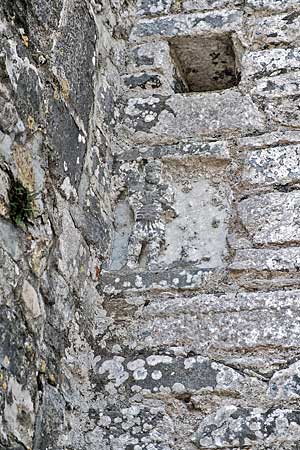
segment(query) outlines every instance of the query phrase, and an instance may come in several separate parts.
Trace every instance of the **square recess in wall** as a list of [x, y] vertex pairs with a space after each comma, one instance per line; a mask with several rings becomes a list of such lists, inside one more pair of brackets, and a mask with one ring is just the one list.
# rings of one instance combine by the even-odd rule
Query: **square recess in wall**
[[224, 34], [206, 37], [201, 36], [193, 37], [186, 37], [176, 38], [170, 41], [170, 49], [173, 60], [181, 75], [188, 92], [202, 92], [222, 90], [238, 85], [240, 79], [240, 75], [236, 63], [236, 57], [234, 49], [234, 45], [230, 34]]

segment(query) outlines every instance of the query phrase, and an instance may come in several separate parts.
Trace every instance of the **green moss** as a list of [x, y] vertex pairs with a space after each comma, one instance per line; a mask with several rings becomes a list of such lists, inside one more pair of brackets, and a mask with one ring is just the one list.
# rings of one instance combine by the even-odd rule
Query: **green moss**
[[19, 180], [12, 179], [11, 182], [10, 190], [8, 194], [9, 200], [9, 214], [12, 221], [18, 226], [27, 223], [34, 218], [34, 214], [35, 210], [34, 205], [34, 200], [38, 193], [30, 192]]

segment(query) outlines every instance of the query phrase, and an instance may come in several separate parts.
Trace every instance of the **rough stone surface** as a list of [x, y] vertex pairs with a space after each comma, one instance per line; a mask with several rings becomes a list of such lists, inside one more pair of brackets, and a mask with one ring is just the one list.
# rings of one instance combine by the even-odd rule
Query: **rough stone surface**
[[299, 27], [300, 7], [299, 0], [1, 0], [0, 13], [0, 450], [195, 450], [200, 449], [299, 450], [300, 434], [300, 314], [300, 172], [300, 111], [299, 107], [300, 43]]
[[248, 96], [242, 96], [237, 90], [233, 89], [219, 92], [196, 94], [192, 96], [179, 95], [164, 97], [155, 94], [146, 98], [131, 98], [124, 110], [124, 125], [121, 130], [130, 140], [140, 144], [145, 144], [150, 136], [153, 143], [178, 141], [180, 139], [197, 138], [205, 136], [213, 137], [222, 135], [226, 136], [263, 130], [264, 122], [263, 117], [252, 101]]

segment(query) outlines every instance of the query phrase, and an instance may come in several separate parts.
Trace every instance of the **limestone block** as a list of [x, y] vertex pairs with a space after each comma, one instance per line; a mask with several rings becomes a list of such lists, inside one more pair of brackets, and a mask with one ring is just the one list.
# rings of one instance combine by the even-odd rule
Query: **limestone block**
[[145, 89], [155, 91], [161, 93], [184, 92], [188, 89], [187, 88], [179, 70], [172, 57], [171, 58], [169, 43], [163, 41], [154, 43], [150, 42], [136, 46], [130, 49], [128, 57], [128, 73], [124, 77], [125, 85], [131, 90], [135, 89], [140, 91]]
[[58, 240], [58, 247], [57, 249], [59, 257], [58, 262], [58, 268], [61, 274], [63, 274], [64, 278], [68, 280], [73, 280], [73, 283], [79, 285], [86, 275], [88, 271], [88, 258], [89, 256], [87, 246], [80, 233], [76, 227], [69, 212], [65, 209], [62, 216], [62, 231]]
[[250, 91], [253, 95], [269, 99], [271, 100], [277, 98], [293, 96], [297, 96], [299, 91], [300, 83], [300, 72], [292, 72], [294, 73], [279, 76], [275, 76], [257, 81], [256, 86]]
[[[58, 80], [64, 101], [71, 106], [76, 113], [77, 119], [77, 124], [83, 124], [82, 129], [87, 133], [88, 127], [89, 115], [93, 104], [94, 92], [93, 79], [93, 75], [95, 67], [95, 58], [96, 28], [95, 23], [88, 11], [85, 5], [78, 2], [71, 6], [66, 12], [60, 31], [59, 39], [56, 39], [51, 60], [51, 68]], [[76, 58], [73, 57], [76, 53]]]
[[299, 1], [297, 0], [246, 0], [244, 5], [258, 11], [263, 10], [277, 11], [281, 11], [287, 9], [291, 9], [295, 8], [295, 9], [299, 7]]
[[245, 54], [242, 60], [242, 82], [246, 80], [249, 77], [262, 77], [278, 73], [277, 71], [293, 70], [300, 69], [300, 49], [296, 47], [287, 49], [277, 48], [246, 53]]
[[265, 111], [266, 115], [269, 119], [269, 120], [273, 122], [274, 126], [283, 125], [288, 127], [292, 127], [299, 128], [300, 124], [300, 117], [299, 104], [298, 97], [284, 97], [279, 99], [275, 99], [267, 103]]
[[103, 271], [98, 289], [106, 294], [114, 295], [126, 292], [159, 291], [177, 289], [175, 290], [206, 289], [222, 280], [222, 274], [215, 269], [207, 269], [195, 266], [185, 266], [178, 268], [167, 268], [154, 271], [141, 271], [127, 272], [113, 271], [111, 272]]
[[289, 126], [299, 127], [300, 117], [298, 106], [298, 95], [300, 84], [299, 79], [300, 75], [299, 71], [296, 70], [291, 73], [280, 75], [275, 75], [271, 77], [259, 79], [255, 82], [255, 86], [251, 90], [251, 94], [258, 99], [258, 101], [266, 103], [264, 109], [266, 113], [275, 126], [279, 123]]
[[242, 5], [244, 3], [240, 0], [184, 0], [182, 6], [182, 10], [185, 11], [193, 11], [212, 10], [224, 8], [228, 7], [229, 8], [237, 7]]
[[[198, 141], [186, 142], [188, 143], [182, 142], [174, 145], [154, 146], [134, 146], [119, 153], [115, 154], [115, 158], [121, 161], [132, 161], [137, 160], [140, 158], [158, 158], [164, 160], [182, 160], [192, 158], [195, 160], [199, 158], [206, 160], [219, 160], [225, 162], [230, 162], [230, 157], [229, 144], [225, 141], [204, 142]], [[299, 142], [300, 140], [300, 132], [299, 134]]]
[[268, 396], [273, 400], [288, 400], [299, 399], [300, 395], [300, 365], [299, 361], [294, 363], [293, 363], [288, 367], [284, 369], [277, 371], [272, 377], [269, 382], [268, 391]]
[[[159, 260], [160, 264], [170, 266], [178, 261], [182, 261], [186, 264], [196, 264], [200, 267], [205, 268], [219, 268], [224, 266], [223, 259], [226, 254], [226, 244], [227, 228], [230, 212], [231, 191], [220, 179], [218, 186], [212, 184], [204, 177], [199, 176], [198, 179], [192, 180], [192, 174], [188, 169], [185, 173], [181, 172], [181, 181], [177, 180], [174, 184], [175, 201], [174, 206], [178, 216], [168, 223], [166, 229], [166, 247]], [[215, 180], [219, 177], [215, 174]]]
[[216, 92], [188, 95], [175, 95], [167, 97], [156, 95], [145, 98], [130, 98], [125, 109], [122, 131], [126, 133], [131, 141], [142, 144], [150, 143], [157, 144], [168, 143], [187, 138], [220, 135], [231, 135], [235, 133], [244, 133], [264, 129], [264, 118], [248, 96], [243, 96], [237, 89], [229, 89], [222, 92]]
[[168, 42], [164, 41], [154, 42], [149, 42], [135, 46], [129, 49], [128, 61], [127, 62], [127, 69], [129, 73], [133, 72], [137, 72], [150, 69], [156, 71], [163, 73], [167, 73], [173, 65], [170, 55]]
[[0, 215], [4, 217], [8, 218], [9, 214], [9, 203], [8, 194], [10, 186], [10, 181], [8, 176], [4, 171], [0, 169]]
[[174, 0], [153, 0], [149, 1], [145, 0], [139, 0], [137, 4], [137, 15], [142, 16], [155, 16], [164, 14], [164, 15], [168, 14], [172, 12], [177, 13], [181, 12], [202, 11], [212, 10], [226, 8], [234, 8], [243, 4], [242, 0], [186, 0], [182, 2], [177, 2]]
[[23, 254], [23, 244], [21, 240], [21, 234], [19, 230], [13, 225], [7, 221], [0, 219], [0, 240], [1, 244], [0, 245], [11, 257], [15, 261], [22, 260]]
[[296, 409], [283, 409], [277, 408], [266, 410], [259, 408], [242, 408], [230, 405], [226, 407], [221, 408], [215, 413], [205, 418], [200, 424], [195, 436], [195, 441], [199, 448], [205, 448], [214, 449], [232, 447], [241, 448], [257, 444], [271, 445], [272, 447], [276, 445], [292, 443], [298, 443], [300, 438], [300, 411]]
[[[168, 347], [180, 347], [186, 351], [194, 351], [198, 354], [204, 355], [223, 355], [223, 358], [230, 357], [231, 361], [239, 355], [241, 364], [247, 364], [248, 352], [251, 352], [252, 358], [263, 356], [265, 368], [270, 360], [274, 361], [275, 355], [280, 358], [300, 344], [300, 326], [299, 305], [300, 291], [274, 291], [261, 293], [247, 293], [220, 295], [197, 295], [186, 298], [179, 295], [173, 298], [163, 298], [158, 295], [140, 310], [138, 320], [131, 324], [127, 322], [126, 334], [119, 343], [124, 343], [137, 351], [144, 349], [156, 349]], [[119, 314], [121, 305], [118, 301]]]
[[142, 72], [134, 75], [128, 75], [124, 76], [124, 82], [127, 87], [132, 90], [138, 88], [143, 90], [147, 89], [148, 91], [149, 89], [156, 90], [162, 86], [163, 80], [160, 74], [154, 73], [146, 73]]
[[237, 142], [239, 147], [243, 149], [250, 149], [250, 150], [258, 148], [264, 148], [277, 145], [300, 144], [300, 132], [296, 130], [292, 131], [287, 130], [285, 131], [276, 131], [269, 133], [265, 133], [259, 136], [253, 136], [240, 138]]
[[215, 11], [204, 13], [182, 14], [151, 19], [141, 19], [133, 28], [130, 37], [130, 41], [158, 38], [158, 37], [169, 38], [183, 36], [190, 36], [211, 33], [222, 33], [235, 31], [241, 26], [242, 20], [242, 13], [237, 10], [223, 11]]
[[293, 44], [293, 46], [299, 46], [300, 42], [300, 11], [291, 13], [279, 14], [274, 16], [259, 18], [254, 18], [249, 20], [247, 26], [249, 30], [249, 39], [252, 44], [257, 47], [269, 45], [288, 44]]
[[96, 380], [100, 382], [107, 387], [113, 383], [116, 388], [122, 387], [129, 391], [147, 394], [168, 394], [179, 398], [185, 395], [210, 394], [233, 396], [237, 396], [244, 399], [250, 391], [257, 393], [261, 396], [266, 395], [266, 387], [262, 381], [252, 376], [247, 376], [232, 368], [200, 356], [185, 357], [181, 356], [157, 355], [152, 353], [136, 357], [126, 358], [114, 356], [110, 359], [105, 357], [94, 363], [94, 370], [96, 374]]
[[292, 248], [268, 249], [245, 249], [237, 250], [235, 256], [233, 263], [230, 265], [230, 269], [236, 271], [273, 271], [296, 272], [300, 267], [300, 247], [290, 247]]
[[19, 383], [14, 377], [10, 377], [9, 382], [7, 387], [8, 393], [5, 403], [3, 414], [4, 419], [8, 427], [8, 431], [17, 438], [18, 443], [22, 443], [22, 446], [31, 447], [34, 432], [35, 412], [33, 399], [29, 388]]
[[283, 146], [260, 150], [255, 150], [247, 154], [244, 161], [244, 168], [242, 178], [243, 182], [253, 186], [262, 184], [262, 185], [294, 183], [300, 181], [300, 145], [292, 145], [290, 146]]
[[37, 319], [41, 314], [41, 310], [37, 293], [33, 286], [26, 280], [24, 280], [22, 290], [22, 297], [25, 307], [26, 314], [29, 318], [30, 319]]
[[238, 209], [240, 218], [244, 226], [252, 238], [255, 244], [273, 244], [294, 243], [300, 241], [300, 229], [299, 225], [300, 209], [300, 191], [293, 191], [295, 192], [285, 193], [277, 192], [254, 196], [240, 202]]
[[[228, 185], [224, 180], [226, 164], [214, 167], [214, 160], [197, 158], [199, 147], [195, 144], [180, 144], [173, 147], [169, 145], [169, 159], [155, 160], [160, 166], [160, 180], [158, 184], [149, 183], [148, 170], [149, 163], [140, 156], [139, 162], [135, 161], [125, 162], [121, 160], [115, 179], [116, 186], [123, 194], [121, 200], [116, 203], [114, 222], [114, 236], [110, 263], [108, 267], [110, 271], [118, 271], [134, 263], [134, 268], [156, 271], [159, 267], [164, 273], [164, 268], [177, 268], [181, 275], [178, 287], [193, 286], [191, 275], [195, 270], [219, 268], [224, 266], [223, 260], [227, 252], [226, 240], [232, 194]], [[145, 288], [174, 286], [170, 279], [161, 279], [153, 274], [146, 282]], [[202, 145], [203, 150], [224, 151], [229, 150], [225, 143], [216, 142]], [[171, 158], [175, 150], [179, 151], [183, 149], [190, 152], [187, 159]], [[154, 263], [150, 256], [153, 252], [152, 244], [158, 246]], [[120, 289], [122, 284], [116, 283], [115, 288]], [[185, 269], [191, 274], [185, 277]], [[135, 284], [130, 283], [130, 287], [134, 288]], [[137, 288], [143, 288], [143, 283]], [[173, 279], [179, 278], [174, 274]], [[151, 237], [147, 237], [151, 231]], [[150, 215], [145, 213], [149, 210]]]
[[136, 14], [142, 16], [147, 16], [156, 15], [164, 13], [165, 14], [169, 13], [173, 0], [138, 0], [136, 7]]
[[10, 305], [13, 301], [13, 295], [19, 279], [20, 271], [18, 267], [14, 262], [8, 255], [0, 246], [0, 262], [1, 260], [0, 269], [0, 279], [4, 281], [0, 287], [0, 296], [1, 300], [0, 301], [1, 305]]

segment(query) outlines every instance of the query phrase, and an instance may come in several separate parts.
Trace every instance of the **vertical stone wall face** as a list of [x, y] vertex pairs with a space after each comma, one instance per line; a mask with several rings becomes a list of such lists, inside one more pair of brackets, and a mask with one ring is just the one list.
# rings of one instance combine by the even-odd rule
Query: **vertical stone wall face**
[[[114, 103], [121, 88], [120, 71], [124, 64], [124, 43], [128, 22], [127, 4], [119, 3], [101, 5], [81, 0], [15, 0], [2, 0], [0, 7], [0, 308], [0, 449], [45, 450], [98, 448], [90, 436], [94, 394], [91, 388], [89, 371], [104, 325], [105, 312], [102, 306], [103, 299], [96, 289], [103, 261], [108, 253], [111, 231], [110, 168], [112, 164], [111, 152], [113, 136], [112, 131], [116, 119]], [[100, 399], [95, 409], [103, 409]]]
[[3, 0], [0, 10], [0, 450], [182, 450], [213, 449], [298, 450], [300, 443], [299, 287], [300, 239], [299, 157], [300, 153], [299, 83], [300, 63], [299, 0], [138, 0], [136, 4], [119, 1], [45, 0]]

